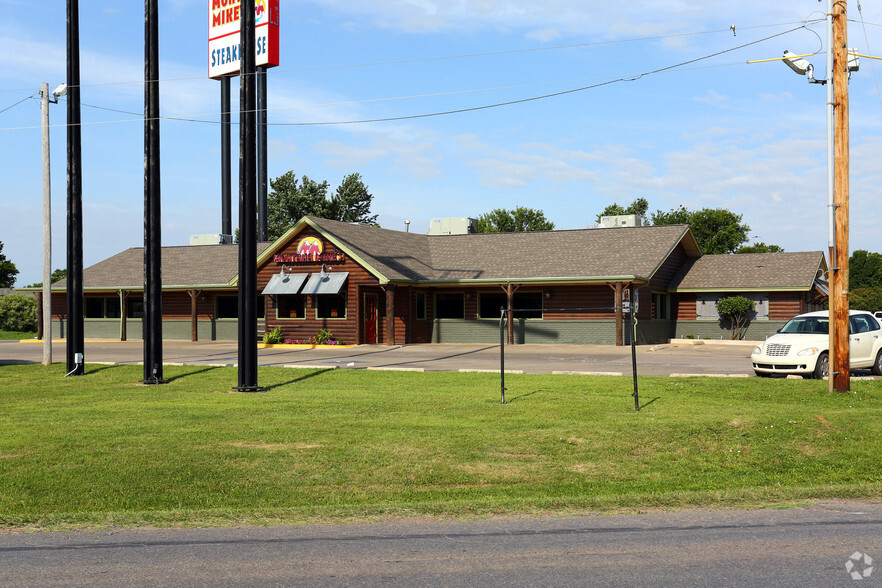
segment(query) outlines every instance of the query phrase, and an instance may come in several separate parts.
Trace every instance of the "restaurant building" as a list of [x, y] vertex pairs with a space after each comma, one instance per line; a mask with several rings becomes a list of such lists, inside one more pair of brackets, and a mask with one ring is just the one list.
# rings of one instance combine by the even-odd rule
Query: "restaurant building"
[[[281, 329], [285, 340], [304, 341], [327, 329], [343, 344], [499, 343], [501, 308], [513, 308], [509, 339], [515, 343], [629, 343], [630, 335], [621, 308], [629, 286], [636, 287], [637, 343], [661, 343], [674, 337], [729, 338], [729, 325], [716, 314], [715, 303], [720, 296], [745, 295], [758, 304], [745, 338], [762, 340], [794, 315], [819, 308], [825, 296], [825, 259], [821, 252], [726, 255], [703, 255], [687, 225], [606, 228], [508, 233], [417, 234], [306, 216], [274, 243], [258, 243], [257, 277], [261, 329]], [[237, 245], [200, 245], [162, 248], [163, 337], [198, 340], [237, 338]], [[85, 332], [86, 337], [140, 338], [143, 303], [143, 249], [134, 247], [84, 270]], [[53, 336], [64, 336], [65, 280], [53, 285]]]

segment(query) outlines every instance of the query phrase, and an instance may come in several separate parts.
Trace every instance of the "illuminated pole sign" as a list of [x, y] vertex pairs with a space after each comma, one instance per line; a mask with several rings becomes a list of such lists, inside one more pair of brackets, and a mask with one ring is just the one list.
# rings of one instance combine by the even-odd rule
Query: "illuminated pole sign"
[[[240, 0], [208, 0], [209, 17], [208, 52], [209, 78], [218, 79], [226, 75], [237, 75], [240, 70]], [[279, 59], [279, 0], [255, 0], [255, 16], [256, 66], [265, 66], [270, 67], [278, 65]]]

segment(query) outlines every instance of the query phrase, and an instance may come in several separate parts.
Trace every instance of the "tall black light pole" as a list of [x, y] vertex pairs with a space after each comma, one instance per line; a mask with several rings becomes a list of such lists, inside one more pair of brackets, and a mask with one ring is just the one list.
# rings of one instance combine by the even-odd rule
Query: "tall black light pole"
[[144, 266], [145, 271], [143, 333], [144, 340], [143, 351], [143, 384], [163, 384], [162, 328], [161, 235], [160, 156], [158, 21], [157, 0], [145, 0], [145, 74], [144, 181]]
[[67, 119], [67, 308], [68, 323], [66, 353], [67, 369], [70, 375], [84, 375], [83, 250], [82, 187], [81, 124], [78, 0], [67, 0], [67, 84], [68, 88]]
[[220, 80], [221, 86], [221, 156], [222, 208], [222, 225], [221, 234], [233, 236], [231, 214], [231, 112], [230, 76], [222, 76]]
[[267, 183], [267, 105], [267, 69], [264, 65], [257, 68], [256, 80], [257, 84], [257, 203], [258, 231], [256, 240], [263, 242], [268, 240], [267, 197], [268, 188]]
[[242, 2], [241, 7], [240, 28], [241, 56], [240, 79], [240, 139], [239, 186], [239, 236], [238, 319], [238, 385], [234, 391], [253, 392], [262, 391], [257, 382], [257, 326], [256, 303], [257, 294], [256, 249], [256, 158], [255, 119], [256, 94], [255, 83], [255, 15], [253, 2]]

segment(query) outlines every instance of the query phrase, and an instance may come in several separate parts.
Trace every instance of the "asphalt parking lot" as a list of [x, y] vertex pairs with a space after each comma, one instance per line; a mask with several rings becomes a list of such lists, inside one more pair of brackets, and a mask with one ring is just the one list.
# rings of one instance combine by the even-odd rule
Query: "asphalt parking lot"
[[[258, 349], [259, 366], [358, 369], [378, 369], [408, 371], [499, 371], [502, 363], [499, 345], [481, 344], [418, 344], [401, 346], [363, 345], [341, 348], [307, 348], [275, 347]], [[507, 345], [504, 350], [504, 367], [508, 373], [571, 373], [591, 375], [630, 375], [632, 371], [631, 348], [606, 345], [531, 345]], [[752, 345], [669, 344], [636, 347], [636, 358], [639, 375], [708, 375], [740, 377], [753, 376], [749, 358]], [[236, 366], [238, 359], [238, 347], [236, 341], [189, 342], [168, 340], [163, 343], [164, 364]], [[85, 363], [138, 364], [143, 358], [143, 341], [86, 340], [85, 347]], [[0, 341], [0, 363], [35, 363], [43, 361], [41, 341]], [[64, 341], [53, 342], [53, 361], [65, 362], [66, 350]]]
[[[404, 371], [499, 371], [503, 361], [498, 344], [414, 344], [401, 346], [365, 345], [336, 348], [309, 348], [278, 346], [258, 349], [259, 366], [331, 369], [358, 369]], [[704, 341], [700, 342], [675, 340], [668, 344], [636, 346], [637, 375], [670, 376], [754, 377], [749, 356], [755, 342]], [[550, 374], [617, 375], [630, 376], [632, 372], [632, 348], [607, 345], [505, 345], [503, 366], [507, 373]], [[163, 344], [163, 360], [166, 365], [236, 366], [238, 361], [238, 344], [234, 341], [215, 341], [197, 342], [166, 340]], [[85, 363], [112, 364], [137, 364], [143, 360], [143, 341], [87, 340], [85, 346]], [[42, 361], [42, 342], [0, 341], [0, 364], [21, 363], [38, 363]], [[66, 350], [64, 341], [53, 342], [53, 362], [65, 362]], [[869, 370], [853, 372], [853, 376], [871, 377]]]

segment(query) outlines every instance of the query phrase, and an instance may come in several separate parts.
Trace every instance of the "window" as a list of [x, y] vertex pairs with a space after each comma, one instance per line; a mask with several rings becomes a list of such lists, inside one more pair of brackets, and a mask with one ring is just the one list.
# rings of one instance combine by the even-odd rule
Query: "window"
[[280, 319], [295, 318], [302, 319], [306, 317], [306, 297], [302, 295], [275, 295], [273, 298], [276, 309], [276, 317]]
[[464, 318], [464, 297], [463, 293], [437, 293], [435, 297], [435, 318], [440, 319], [460, 319]]
[[[542, 318], [543, 301], [541, 292], [525, 292], [523, 293], [515, 293], [513, 300], [514, 318]], [[507, 308], [507, 295], [501, 292], [499, 293], [483, 293], [479, 294], [479, 318], [500, 318], [500, 308]]]
[[714, 295], [706, 294], [698, 294], [696, 301], [696, 313], [698, 319], [710, 319], [719, 320], [720, 317], [716, 307], [716, 303], [721, 297], [742, 296], [755, 302], [755, 312], [750, 316], [751, 320], [768, 320], [769, 316], [769, 300], [768, 295], [760, 294], [749, 294], [733, 293], [731, 294]]
[[652, 305], [653, 319], [665, 320], [670, 319], [670, 311], [669, 298], [668, 294], [652, 292]]
[[316, 318], [321, 319], [341, 319], [346, 317], [346, 299], [345, 295], [335, 294], [321, 294], [314, 296], [316, 311]]
[[218, 319], [231, 318], [238, 318], [238, 296], [224, 296], [218, 295], [216, 298], [216, 315]]
[[[216, 307], [216, 318], [221, 319], [238, 318], [238, 295], [219, 295], [215, 297]], [[255, 310], [257, 318], [264, 318], [265, 314], [265, 297], [262, 295], [258, 295], [255, 300]]]
[[851, 327], [851, 333], [862, 333], [874, 330], [878, 330], [878, 324], [875, 323], [875, 320], [871, 319], [867, 316], [863, 315], [855, 315], [850, 317]]
[[127, 311], [126, 314], [127, 318], [143, 318], [144, 314], [144, 303], [143, 298], [139, 297], [137, 298], [131, 297], [126, 300], [126, 307]]
[[415, 312], [417, 320], [422, 320], [426, 319], [426, 294], [423, 292], [417, 292], [415, 298]]
[[84, 301], [84, 308], [85, 318], [120, 318], [120, 302], [118, 297], [86, 297]]

